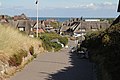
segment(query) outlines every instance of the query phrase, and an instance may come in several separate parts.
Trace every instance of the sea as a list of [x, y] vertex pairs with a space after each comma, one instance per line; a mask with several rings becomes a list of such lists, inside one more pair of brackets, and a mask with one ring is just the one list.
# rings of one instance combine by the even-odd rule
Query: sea
[[[63, 22], [71, 19], [72, 18], [74, 17], [40, 17], [38, 18], [40, 20], [41, 20], [54, 19], [58, 21], [59, 22]], [[86, 19], [107, 19], [105, 20], [110, 19], [115, 19], [113, 18], [83, 18]], [[36, 17], [29, 17], [29, 19], [33, 20], [37, 20], [37, 19]]]
[[[38, 20], [45, 20], [50, 19], [54, 19], [60, 22], [63, 22], [69, 20], [71, 18], [67, 18], [57, 17], [39, 17]], [[32, 20], [36, 20], [38, 18], [34, 17], [28, 17]]]

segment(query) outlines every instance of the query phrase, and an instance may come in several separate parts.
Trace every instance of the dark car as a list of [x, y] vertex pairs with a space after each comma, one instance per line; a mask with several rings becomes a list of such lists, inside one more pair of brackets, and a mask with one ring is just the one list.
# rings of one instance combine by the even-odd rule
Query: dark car
[[77, 50], [76, 47], [72, 47], [74, 48], [71, 48], [70, 53], [73, 53]]
[[84, 58], [88, 59], [88, 52], [86, 51], [77, 51], [77, 56], [78, 54], [79, 58]]

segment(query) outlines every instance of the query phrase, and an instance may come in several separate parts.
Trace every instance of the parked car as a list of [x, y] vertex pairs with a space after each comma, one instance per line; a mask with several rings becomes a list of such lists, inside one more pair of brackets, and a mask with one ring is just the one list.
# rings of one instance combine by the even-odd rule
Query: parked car
[[87, 60], [88, 56], [88, 52], [86, 51], [77, 51], [77, 55], [81, 58], [86, 58]]
[[72, 49], [71, 47], [70, 53], [72, 53], [76, 51], [77, 49], [78, 48], [74, 47]]

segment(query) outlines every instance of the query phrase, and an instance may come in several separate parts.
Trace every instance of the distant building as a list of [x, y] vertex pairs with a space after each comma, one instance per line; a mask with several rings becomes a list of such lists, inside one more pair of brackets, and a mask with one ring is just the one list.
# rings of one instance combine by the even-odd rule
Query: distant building
[[85, 19], [85, 21], [100, 21], [100, 19]]
[[14, 21], [19, 20], [28, 20], [28, 19], [24, 13], [20, 14], [22, 15], [17, 15], [13, 17]]
[[84, 35], [88, 32], [93, 31], [99, 31], [99, 30], [108, 28], [110, 25], [107, 21], [105, 22], [106, 21], [101, 21], [98, 19], [90, 19], [86, 21], [85, 20], [83, 21], [84, 20], [76, 21], [71, 21], [70, 19], [70, 22], [63, 22], [64, 26], [63, 24], [60, 30], [60, 34], [66, 34], [71, 35], [77, 37]]
[[110, 25], [110, 24], [106, 22], [102, 22], [98, 21], [100, 22], [94, 21], [89, 21], [85, 22], [87, 21], [83, 21], [74, 29], [73, 33], [76, 34], [80, 35], [80, 36], [84, 35], [88, 32], [95, 31], [99, 31], [99, 30], [108, 28]]
[[19, 20], [17, 25], [16, 28], [17, 28], [21, 31], [24, 31], [28, 34], [30, 34], [31, 30], [31, 26], [32, 27], [29, 20]]
[[32, 31], [31, 21], [27, 18], [25, 14], [20, 14], [22, 15], [15, 16], [12, 18], [14, 19], [9, 21], [12, 27], [16, 28], [20, 31], [22, 31], [28, 34], [29, 35]]
[[[45, 33], [45, 26], [41, 24], [44, 22], [40, 21], [38, 23], [38, 33]], [[33, 32], [36, 33], [37, 31], [37, 21], [33, 27]]]
[[9, 23], [7, 18], [3, 15], [1, 15], [0, 19], [0, 23], [3, 24]]

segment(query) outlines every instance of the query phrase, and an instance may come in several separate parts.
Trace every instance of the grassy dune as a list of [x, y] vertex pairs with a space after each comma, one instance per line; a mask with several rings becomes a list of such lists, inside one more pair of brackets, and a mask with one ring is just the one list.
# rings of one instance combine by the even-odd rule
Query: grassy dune
[[42, 46], [42, 42], [40, 40], [34, 39], [24, 35], [25, 34], [22, 34], [18, 31], [17, 30], [12, 28], [8, 26], [2, 25], [0, 25], [0, 54], [4, 54], [8, 56], [10, 56], [17, 53], [20, 49], [22, 49], [28, 51], [29, 51], [29, 49], [32, 45], [34, 48], [34, 52], [37, 53], [44, 51], [43, 50]]

